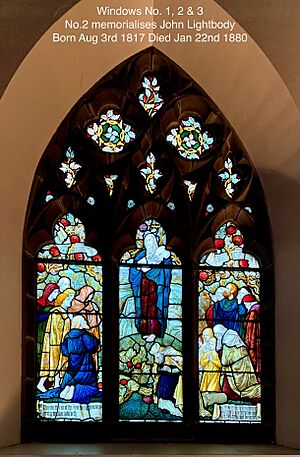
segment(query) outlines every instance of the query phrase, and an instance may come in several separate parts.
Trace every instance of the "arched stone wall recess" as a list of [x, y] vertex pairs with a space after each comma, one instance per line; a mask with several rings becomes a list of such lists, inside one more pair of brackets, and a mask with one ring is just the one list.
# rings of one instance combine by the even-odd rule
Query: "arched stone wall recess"
[[[299, 362], [288, 357], [292, 349], [300, 346], [300, 334], [295, 325], [288, 324], [300, 320], [298, 301], [300, 293], [299, 275], [300, 269], [299, 261], [291, 255], [299, 244], [299, 197], [295, 190], [299, 184], [299, 113], [285, 85], [272, 65], [253, 40], [249, 39], [245, 46], [239, 48], [226, 46], [192, 47], [188, 42], [173, 47], [163, 44], [157, 46], [196, 80], [220, 108], [237, 132], [250, 154], [258, 172], [262, 171], [262, 179], [274, 232], [274, 246], [276, 254], [277, 334], [280, 339], [277, 354], [277, 379], [278, 443], [299, 447], [300, 400], [298, 390], [300, 379]], [[0, 110], [1, 126], [2, 166], [0, 211], [2, 220], [1, 241], [1, 267], [2, 282], [0, 310], [3, 330], [0, 337], [2, 366], [7, 368], [0, 373], [1, 390], [5, 393], [0, 401], [0, 446], [18, 442], [20, 438], [21, 358], [21, 257], [22, 234], [26, 205], [34, 171], [42, 152], [61, 121], [77, 100], [103, 75], [127, 57], [148, 46], [122, 44], [108, 49], [104, 44], [96, 47], [53, 45], [51, 41], [52, 31], [64, 31], [64, 19], [72, 16], [73, 20], [93, 17], [97, 0], [82, 0], [55, 23], [38, 42], [20, 65], [1, 100]], [[212, 0], [203, 0], [202, 4], [210, 17], [225, 19], [231, 17]], [[274, 194], [274, 174], [276, 170], [283, 176]], [[151, 2], [161, 8], [167, 5], [166, 0]], [[294, 184], [290, 190], [286, 187], [291, 180]], [[137, 0], [133, 0], [132, 5], [141, 3]], [[289, 319], [285, 319], [287, 306]], [[113, 0], [109, 6], [118, 4]], [[287, 236], [283, 241], [282, 232]], [[277, 220], [282, 224], [276, 227]], [[290, 417], [295, 418], [291, 424]]]

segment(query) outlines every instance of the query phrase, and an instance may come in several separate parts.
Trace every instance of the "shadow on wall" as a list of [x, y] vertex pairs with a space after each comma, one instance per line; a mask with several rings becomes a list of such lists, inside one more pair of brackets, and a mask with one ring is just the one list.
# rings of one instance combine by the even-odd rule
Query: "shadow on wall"
[[[300, 184], [292, 180], [282, 173], [276, 171], [264, 170], [260, 169], [259, 174], [265, 193], [274, 238], [274, 246], [276, 246], [275, 259], [275, 265], [279, 266], [277, 260], [286, 250], [287, 252], [291, 249], [295, 250], [300, 241], [300, 233], [299, 229], [300, 223]], [[296, 255], [294, 255], [295, 260], [296, 262]], [[289, 259], [290, 263], [293, 260]]]
[[[0, 447], [12, 445], [17, 444], [20, 440], [20, 424], [21, 420], [20, 401], [19, 390], [14, 397], [6, 397], [6, 407], [2, 408], [0, 415]], [[2, 395], [5, 396], [5, 391], [4, 393], [2, 389]], [[16, 440], [16, 435], [18, 437]], [[1, 441], [2, 437], [2, 443]]]
[[0, 97], [4, 92], [10, 80], [25, 57], [35, 44], [48, 29], [55, 22], [77, 3], [81, 0], [51, 0], [51, 2], [43, 1], [41, 6], [37, 7], [38, 1], [32, 2], [24, 7], [24, 2], [20, 0], [11, 0], [4, 2], [0, 2], [6, 5], [0, 10], [0, 20], [5, 25], [0, 32], [1, 42], [5, 43], [1, 50], [0, 62], [1, 64]]
[[291, 180], [281, 173], [260, 169], [259, 174], [264, 188], [272, 226], [275, 263], [275, 315], [276, 331], [275, 335], [276, 347], [276, 386], [277, 402], [276, 406], [277, 412], [276, 417], [277, 427], [276, 440], [278, 444], [284, 444], [293, 447], [298, 447], [299, 443], [295, 437], [299, 437], [300, 425], [297, 420], [290, 420], [287, 427], [286, 417], [294, 418], [298, 417], [300, 408], [300, 397], [299, 393], [300, 377], [300, 371], [295, 361], [295, 356], [300, 346], [300, 334], [299, 330], [300, 314], [299, 298], [300, 294], [300, 280], [299, 276], [300, 266], [300, 258], [299, 254], [300, 244], [300, 186], [298, 182]]

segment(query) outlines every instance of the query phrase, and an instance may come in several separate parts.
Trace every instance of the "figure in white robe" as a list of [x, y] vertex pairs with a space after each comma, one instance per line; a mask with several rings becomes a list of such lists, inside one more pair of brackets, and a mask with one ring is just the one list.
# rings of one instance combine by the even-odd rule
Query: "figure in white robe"
[[[213, 331], [218, 343], [218, 349], [222, 349], [221, 361], [223, 374], [226, 378], [230, 388], [240, 399], [245, 398], [254, 400], [256, 403], [259, 402], [261, 395], [261, 386], [258, 380], [246, 346], [245, 344], [239, 335], [235, 330], [225, 328], [222, 324], [218, 324], [213, 327]], [[223, 392], [224, 390], [230, 399], [230, 394], [223, 386]]]

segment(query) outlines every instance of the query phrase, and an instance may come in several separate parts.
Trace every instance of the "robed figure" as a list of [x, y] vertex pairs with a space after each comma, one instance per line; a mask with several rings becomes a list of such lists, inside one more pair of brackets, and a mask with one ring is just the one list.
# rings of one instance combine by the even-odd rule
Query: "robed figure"
[[87, 322], [89, 332], [95, 336], [99, 341], [100, 337], [99, 328], [100, 320], [99, 309], [97, 305], [93, 300], [95, 292], [94, 288], [85, 284], [80, 290], [77, 296], [73, 300], [71, 305], [67, 310], [74, 315], [83, 315], [83, 316]]
[[40, 367], [40, 378], [37, 387], [41, 392], [45, 392], [47, 389], [45, 385], [47, 378], [50, 382], [54, 383], [54, 387], [59, 387], [63, 374], [63, 368], [66, 362], [66, 358], [61, 351], [61, 344], [63, 341], [71, 326], [70, 316], [66, 311], [75, 295], [75, 290], [71, 289], [67, 289], [58, 295], [54, 303], [54, 308], [50, 310], [49, 316], [47, 322], [43, 342]]
[[223, 293], [223, 299], [210, 306], [210, 307], [206, 313], [206, 318], [207, 322], [210, 327], [217, 324], [222, 324], [227, 328], [235, 331], [239, 334], [242, 339], [244, 339], [245, 333], [244, 326], [244, 322], [247, 310], [243, 303], [239, 303], [237, 299], [238, 291], [236, 284], [232, 283], [228, 283], [224, 292]]
[[249, 305], [249, 310], [245, 320], [244, 326], [245, 332], [245, 344], [247, 345], [252, 363], [257, 373], [258, 380], [260, 380], [261, 366], [261, 358], [260, 335], [260, 305], [252, 294], [248, 294], [242, 299]]
[[130, 268], [129, 279], [133, 290], [135, 305], [135, 315], [136, 313], [135, 323], [138, 330], [141, 335], [148, 335], [153, 334], [160, 338], [164, 335], [167, 325], [168, 310], [171, 278], [171, 269], [164, 267], [172, 264], [170, 251], [166, 250], [165, 246], [159, 246], [156, 238], [154, 234], [148, 232], [144, 237], [144, 247], [135, 257], [133, 261], [138, 264]]
[[199, 363], [202, 374], [200, 388], [200, 392], [221, 392], [220, 382], [221, 370], [222, 365], [221, 364], [219, 356], [216, 350], [216, 339], [211, 328], [207, 327], [203, 331], [201, 335], [201, 341], [199, 349]]
[[157, 371], [159, 374], [159, 378], [156, 387], [157, 407], [173, 415], [182, 417], [183, 399], [182, 367], [183, 363], [182, 353], [170, 346], [164, 347], [158, 343], [154, 343], [149, 353], [152, 355], [157, 366]]
[[222, 324], [216, 324], [213, 329], [214, 334], [217, 340], [218, 347], [221, 351], [221, 356], [222, 372], [224, 379], [223, 390], [229, 398], [236, 400], [245, 398], [254, 400], [255, 403], [260, 402], [261, 392], [261, 386], [258, 380], [245, 343], [243, 341], [237, 332], [231, 329], [227, 329]]
[[93, 355], [99, 350], [99, 341], [94, 335], [89, 332], [89, 326], [83, 316], [75, 316], [72, 322], [72, 327], [66, 336], [62, 344], [62, 352], [68, 359], [68, 364], [66, 372], [62, 382], [60, 397], [67, 400], [80, 403], [89, 403], [92, 397], [99, 395], [97, 383], [97, 374], [96, 367]]
[[37, 395], [39, 399], [59, 398], [76, 403], [86, 404], [90, 403], [91, 399], [100, 395], [97, 383], [97, 371], [93, 355], [99, 350], [99, 340], [92, 334], [88, 331], [89, 325], [82, 315], [77, 315], [72, 320], [71, 328], [66, 335], [61, 345], [61, 352], [67, 361], [65, 373], [60, 386], [56, 388], [51, 389], [43, 393]]

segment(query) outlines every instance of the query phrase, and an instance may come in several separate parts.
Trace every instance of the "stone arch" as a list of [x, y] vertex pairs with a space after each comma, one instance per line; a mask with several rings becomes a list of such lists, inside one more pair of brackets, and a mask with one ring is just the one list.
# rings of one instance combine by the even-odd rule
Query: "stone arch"
[[[296, 195], [299, 184], [298, 161], [298, 136], [299, 114], [290, 95], [275, 69], [253, 40], [249, 39], [248, 43], [237, 51], [235, 47], [216, 46], [196, 48], [195, 55], [186, 51], [186, 43], [168, 49], [166, 44], [157, 46], [184, 69], [203, 87], [217, 104], [234, 127], [248, 150], [262, 179], [274, 229], [274, 247], [277, 254], [277, 271], [276, 282], [278, 319], [285, 317], [285, 322], [278, 324], [278, 334], [283, 337], [277, 356], [278, 434], [278, 441], [284, 444], [300, 445], [296, 427], [300, 408], [296, 387], [299, 383], [299, 374], [289, 377], [281, 374], [295, 369], [293, 360], [288, 360], [283, 356], [299, 345], [299, 335], [295, 327], [290, 329], [289, 321], [299, 318], [298, 300], [299, 294], [299, 265], [293, 257], [295, 245], [299, 245], [299, 232], [296, 225], [290, 227], [289, 220], [295, 220], [295, 214], [299, 214], [299, 200]], [[0, 113], [2, 121], [2, 191], [5, 195], [1, 202], [3, 240], [1, 262], [3, 284], [1, 313], [3, 317], [3, 328], [7, 329], [1, 336], [3, 351], [3, 364], [12, 367], [3, 374], [2, 387], [7, 393], [0, 407], [0, 421], [3, 432], [3, 444], [15, 443], [19, 438], [20, 384], [20, 336], [16, 330], [21, 326], [21, 315], [20, 258], [24, 212], [34, 169], [40, 156], [58, 124], [74, 103], [96, 81], [111, 68], [128, 56], [143, 48], [141, 44], [129, 48], [126, 44], [108, 49], [104, 46], [71, 48], [62, 45], [54, 46], [50, 43], [52, 31], [64, 31], [64, 19], [70, 15], [69, 11], [47, 31], [24, 60], [9, 85], [1, 101]], [[97, 1], [83, 0], [71, 10], [73, 18], [93, 17]], [[203, 0], [208, 16], [226, 18], [230, 16], [212, 0]], [[288, 403], [287, 391], [295, 400], [292, 406]], [[291, 413], [295, 419], [293, 425], [288, 422]], [[8, 303], [10, 307], [10, 316], [6, 311]], [[288, 199], [290, 205], [284, 205]]]

